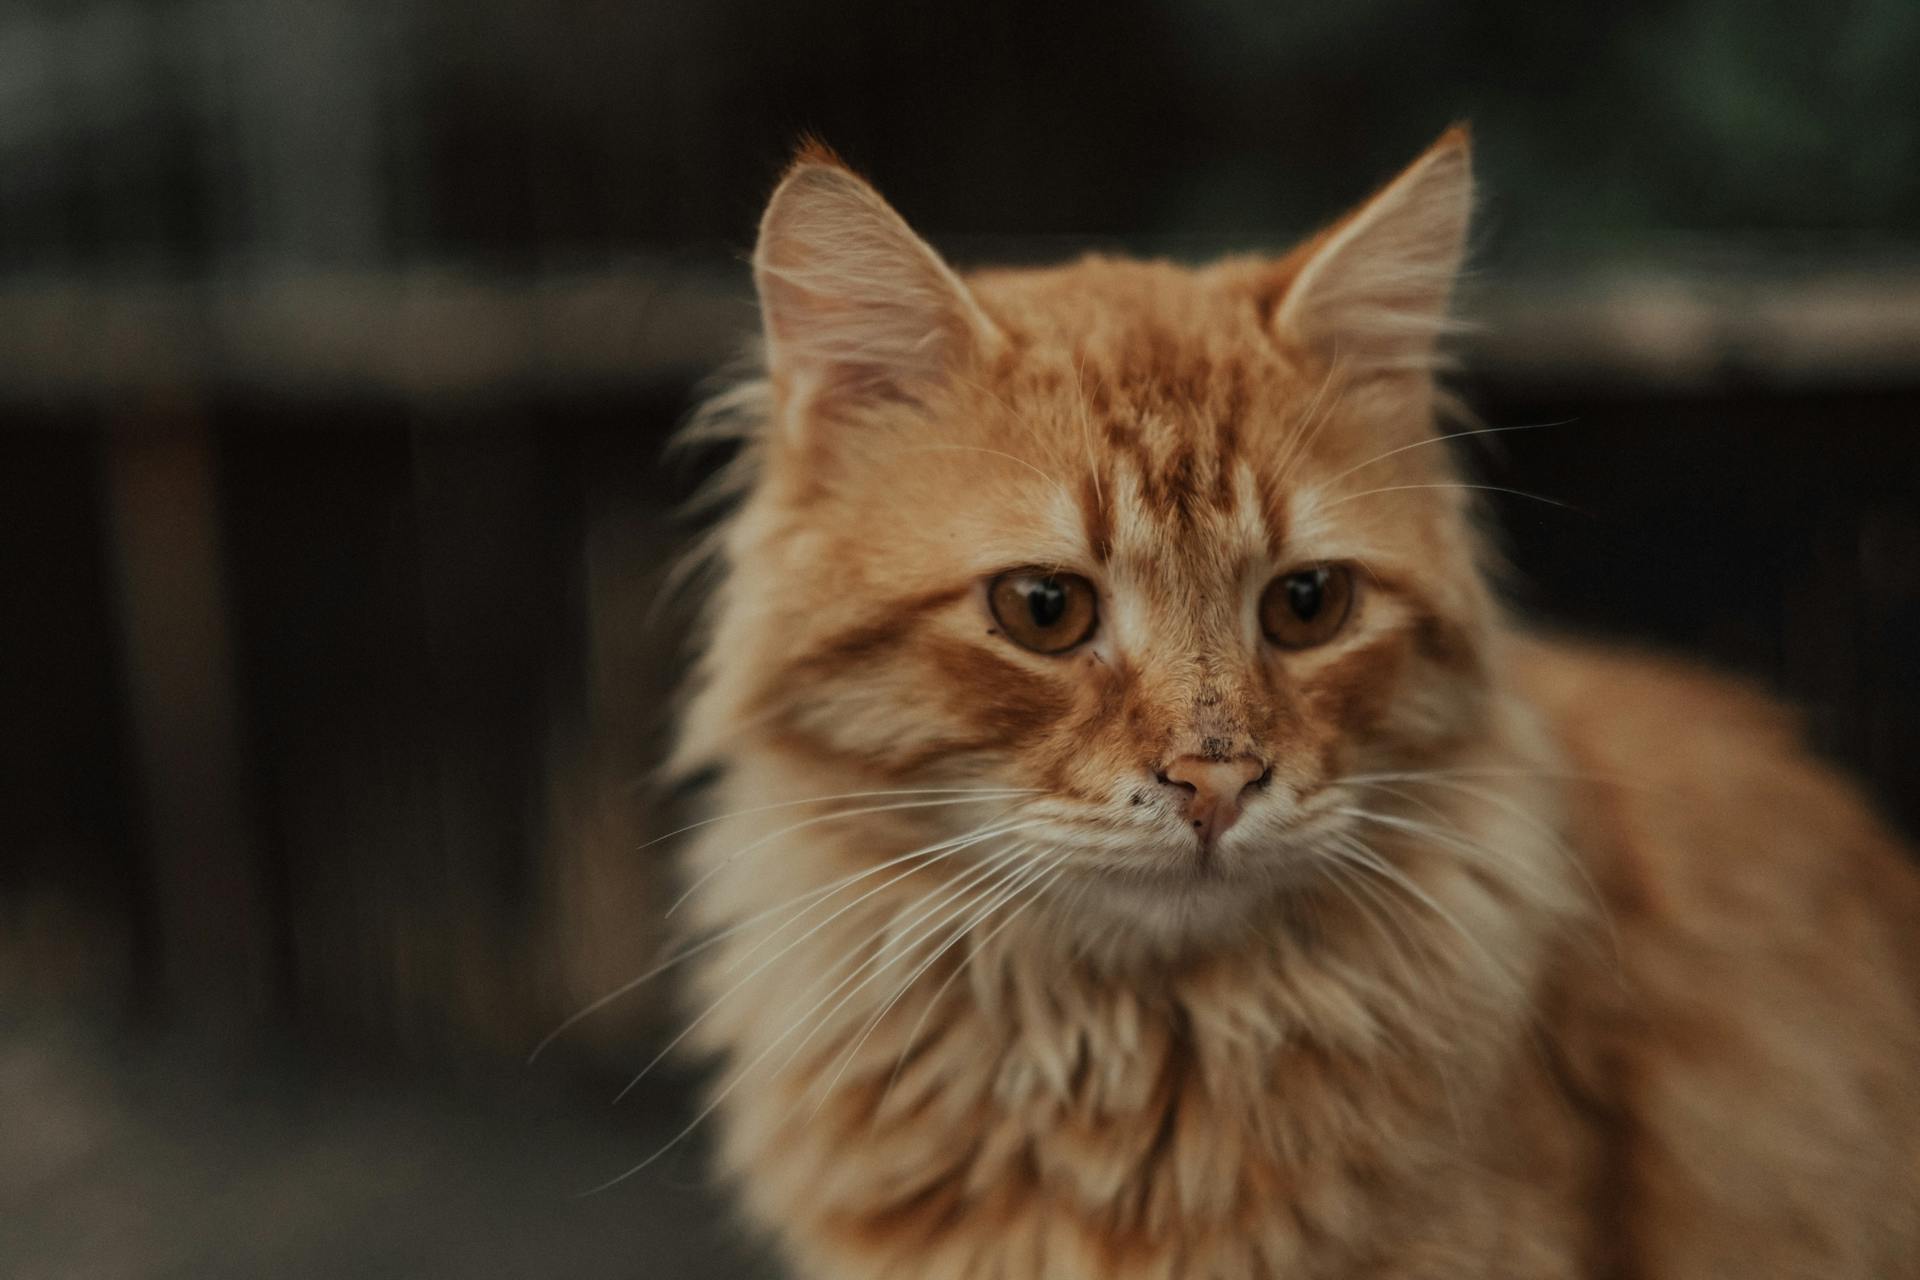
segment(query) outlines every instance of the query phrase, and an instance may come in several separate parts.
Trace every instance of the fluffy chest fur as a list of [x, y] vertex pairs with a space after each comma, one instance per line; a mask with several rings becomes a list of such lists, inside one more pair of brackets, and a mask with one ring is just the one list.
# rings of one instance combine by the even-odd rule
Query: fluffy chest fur
[[[696, 1033], [724, 1064], [714, 1084], [724, 1161], [760, 1222], [781, 1232], [810, 1274], [838, 1276], [1254, 1277], [1289, 1275], [1413, 1275], [1497, 1256], [1515, 1277], [1559, 1274], [1573, 1253], [1548, 1246], [1574, 1230], [1562, 1207], [1578, 1158], [1556, 1125], [1551, 1064], [1530, 1032], [1561, 948], [1579, 935], [1580, 905], [1565, 878], [1395, 852], [1413, 896], [1396, 903], [1362, 881], [1277, 902], [1225, 946], [1143, 958], [1093, 940], [1061, 918], [1069, 899], [993, 898], [991, 874], [942, 864], [905, 874], [847, 910], [854, 893], [808, 898], [806, 890], [882, 862], [869, 842], [910, 849], [912, 824], [822, 822], [804, 839], [786, 835], [780, 872], [749, 864], [737, 851], [792, 825], [790, 814], [763, 831], [731, 830], [695, 852], [705, 925], [719, 930], [757, 919], [711, 952], [696, 988], [709, 1010]], [[1512, 853], [1511, 868], [1566, 867], [1535, 814], [1551, 812], [1550, 792], [1517, 759], [1478, 766], [1506, 787], [1440, 798], [1448, 828]], [[753, 794], [790, 773], [769, 762]]]

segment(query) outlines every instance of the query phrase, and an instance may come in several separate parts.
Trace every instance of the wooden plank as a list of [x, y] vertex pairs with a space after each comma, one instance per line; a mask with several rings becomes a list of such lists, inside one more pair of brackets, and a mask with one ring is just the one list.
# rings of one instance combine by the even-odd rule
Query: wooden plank
[[158, 972], [151, 976], [167, 1012], [224, 1019], [264, 1012], [272, 987], [266, 906], [242, 777], [238, 712], [219, 530], [215, 463], [206, 423], [191, 403], [173, 401], [122, 415], [108, 433], [104, 456], [104, 502], [120, 629], [133, 761], [150, 884]]
[[[490, 276], [454, 267], [362, 272], [284, 272], [201, 280], [17, 281], [0, 285], [0, 397], [108, 403], [180, 388], [251, 387], [298, 394], [371, 395], [423, 402], [544, 389], [630, 391], [708, 374], [741, 350], [757, 324], [744, 270], [664, 259], [565, 275]], [[1464, 341], [1464, 362], [1487, 377], [1531, 383], [1574, 381], [1632, 391], [1667, 392], [1755, 386], [1783, 389], [1905, 384], [1920, 379], [1920, 262], [1890, 259], [1794, 266], [1761, 255], [1721, 268], [1685, 261], [1585, 274], [1500, 274], [1471, 282], [1461, 305], [1472, 330]]]

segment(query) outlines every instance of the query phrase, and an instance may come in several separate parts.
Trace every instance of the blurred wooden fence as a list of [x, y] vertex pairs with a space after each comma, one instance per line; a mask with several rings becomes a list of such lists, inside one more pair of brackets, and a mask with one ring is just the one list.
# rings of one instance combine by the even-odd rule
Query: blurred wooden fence
[[[21, 684], [0, 727], [0, 1000], [113, 999], [166, 1017], [266, 1020], [435, 1054], [472, 1045], [523, 1048], [562, 1015], [646, 965], [659, 945], [663, 849], [636, 850], [669, 819], [646, 774], [664, 740], [678, 626], [650, 610], [679, 536], [668, 513], [691, 479], [663, 470], [657, 453], [700, 377], [731, 355], [754, 319], [738, 273], [650, 262], [575, 278], [485, 279], [454, 273], [292, 275], [185, 283], [56, 281], [0, 285], [0, 569], [6, 589], [0, 652]], [[1504, 511], [1515, 554], [1547, 616], [1673, 645], [1755, 673], [1807, 705], [1822, 744], [1861, 770], [1910, 825], [1919, 817], [1920, 634], [1920, 266], [1878, 264], [1767, 272], [1683, 269], [1481, 284], [1471, 297], [1470, 390], [1495, 422], [1576, 421], [1569, 429], [1513, 434], [1482, 464], [1502, 481], [1572, 501], [1582, 516]], [[658, 1006], [643, 999], [603, 1027], [627, 1035]]]

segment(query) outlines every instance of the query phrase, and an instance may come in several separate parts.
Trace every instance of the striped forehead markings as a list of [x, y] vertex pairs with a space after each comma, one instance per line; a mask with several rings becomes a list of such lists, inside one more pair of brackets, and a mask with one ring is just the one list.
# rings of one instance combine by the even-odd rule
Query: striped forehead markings
[[1240, 429], [1225, 423], [1184, 431], [1112, 417], [1102, 427], [1108, 450], [1091, 463], [1078, 495], [1085, 541], [1097, 562], [1110, 560], [1118, 533], [1124, 541], [1151, 535], [1170, 526], [1180, 534], [1193, 534], [1210, 512], [1246, 546], [1277, 546], [1282, 534], [1287, 503], [1272, 479], [1243, 455]]

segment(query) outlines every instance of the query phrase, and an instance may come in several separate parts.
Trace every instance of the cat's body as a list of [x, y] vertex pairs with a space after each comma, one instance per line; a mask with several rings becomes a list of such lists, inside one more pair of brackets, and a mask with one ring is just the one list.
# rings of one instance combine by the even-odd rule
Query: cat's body
[[[734, 398], [749, 427], [743, 506], [722, 529], [725, 576], [681, 758], [722, 767], [717, 813], [689, 858], [698, 924], [728, 933], [701, 956], [695, 1042], [720, 1056], [715, 1095], [723, 1164], [804, 1276], [954, 1278], [1920, 1276], [1920, 887], [1892, 841], [1756, 696], [1678, 668], [1522, 637], [1491, 599], [1467, 498], [1432, 427], [1431, 345], [1466, 219], [1465, 139], [1452, 135], [1375, 201], [1288, 259], [1187, 269], [1096, 260], [1054, 270], [954, 278], [859, 181], [823, 155], [803, 158], [773, 201], [756, 261], [769, 325], [771, 377]], [[1330, 626], [1321, 591], [1351, 578], [1354, 596]]]

